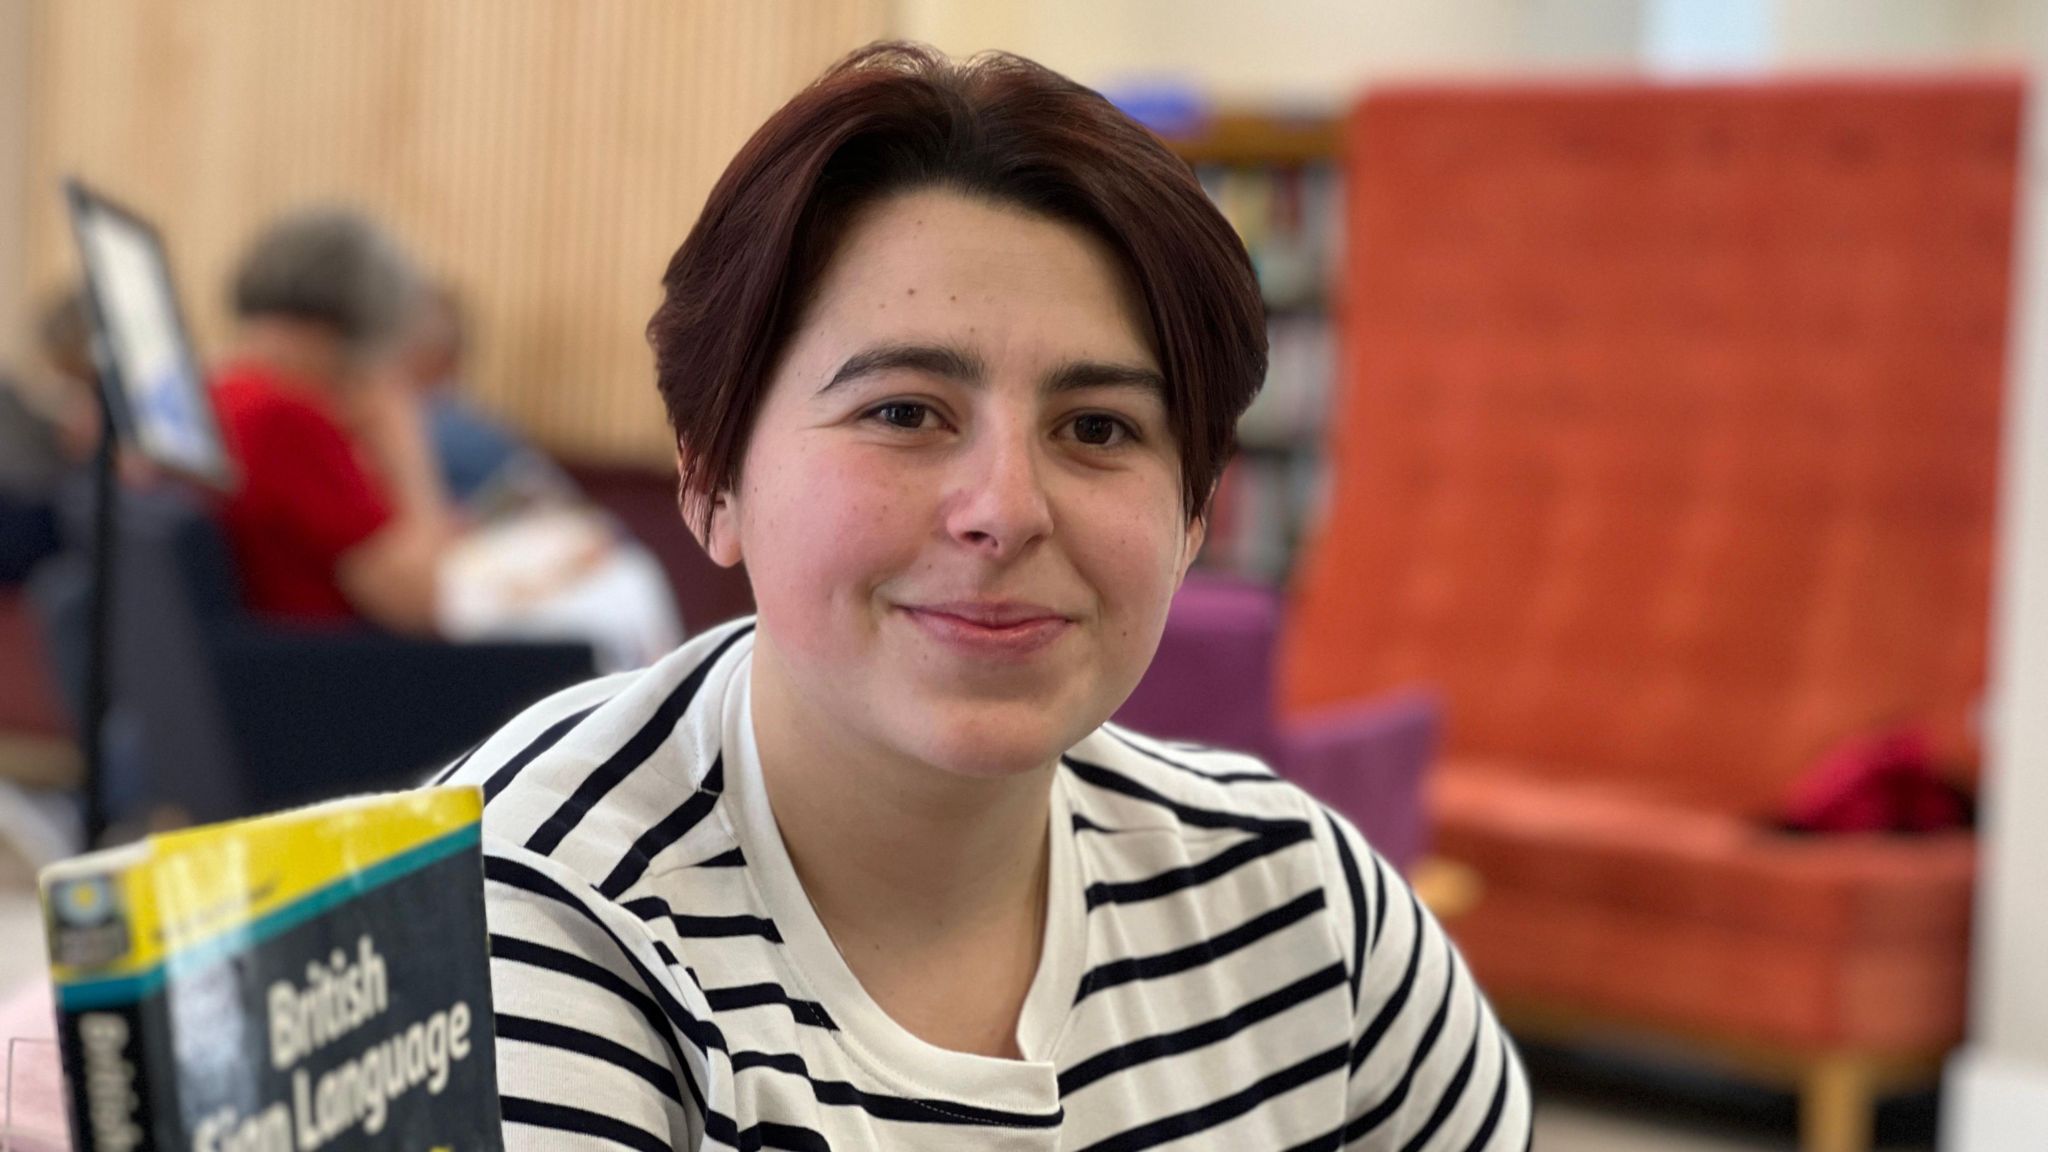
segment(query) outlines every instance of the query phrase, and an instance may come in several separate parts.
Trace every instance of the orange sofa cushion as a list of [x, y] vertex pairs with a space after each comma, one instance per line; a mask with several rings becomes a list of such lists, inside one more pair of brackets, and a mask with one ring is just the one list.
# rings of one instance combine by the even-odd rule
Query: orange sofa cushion
[[1495, 764], [1445, 764], [1431, 786], [1440, 851], [1476, 867], [1487, 879], [1479, 911], [1456, 922], [1457, 939], [1479, 978], [1497, 998], [1555, 1004], [1694, 1034], [1748, 1036], [1815, 1050], [1832, 1046], [1909, 1053], [1945, 1047], [1962, 1037], [1975, 843], [1966, 832], [1913, 838], [1871, 836], [1812, 838], [1779, 833], [1728, 815], [1632, 797], [1595, 785], [1558, 785]]

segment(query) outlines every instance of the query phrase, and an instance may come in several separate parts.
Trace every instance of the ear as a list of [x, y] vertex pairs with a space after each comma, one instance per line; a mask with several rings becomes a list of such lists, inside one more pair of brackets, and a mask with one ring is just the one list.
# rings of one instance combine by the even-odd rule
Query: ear
[[1206, 539], [1207, 523], [1207, 511], [1201, 514], [1193, 517], [1188, 520], [1184, 534], [1183, 544], [1176, 577], [1176, 589], [1184, 579], [1193, 561], [1199, 554]]
[[[721, 490], [709, 496], [684, 490], [679, 481], [678, 505], [686, 527], [709, 558], [720, 567], [732, 568], [743, 560], [740, 540], [736, 494], [728, 490]], [[680, 449], [677, 457], [679, 478], [687, 474], [686, 459]]]

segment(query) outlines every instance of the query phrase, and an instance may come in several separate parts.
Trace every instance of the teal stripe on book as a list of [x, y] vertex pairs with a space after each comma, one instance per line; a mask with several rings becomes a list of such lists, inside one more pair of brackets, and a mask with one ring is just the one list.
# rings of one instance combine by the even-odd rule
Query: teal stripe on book
[[173, 955], [155, 967], [122, 977], [84, 981], [58, 988], [58, 1004], [63, 1011], [86, 1010], [137, 1002], [161, 990], [169, 977], [187, 973], [254, 947], [337, 906], [479, 844], [480, 825], [470, 824], [335, 882], [247, 924], [226, 931]]

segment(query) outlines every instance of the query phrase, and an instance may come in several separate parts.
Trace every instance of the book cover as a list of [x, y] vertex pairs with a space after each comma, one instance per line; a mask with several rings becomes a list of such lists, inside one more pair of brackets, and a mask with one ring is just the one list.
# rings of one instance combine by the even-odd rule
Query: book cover
[[377, 1148], [458, 1152], [501, 1149], [479, 832], [482, 797], [475, 788], [441, 788], [345, 800], [243, 821], [176, 832], [52, 865], [40, 876], [74, 1146], [80, 1152], [315, 1152]]

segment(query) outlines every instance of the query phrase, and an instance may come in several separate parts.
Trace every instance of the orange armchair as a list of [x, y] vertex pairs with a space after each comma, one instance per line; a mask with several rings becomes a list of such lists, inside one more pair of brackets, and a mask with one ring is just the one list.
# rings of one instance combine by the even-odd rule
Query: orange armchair
[[1967, 749], [1984, 674], [2021, 87], [2004, 79], [1684, 87], [1601, 85], [1380, 92], [1359, 107], [1347, 134], [1350, 250], [1341, 301], [1342, 368], [1329, 519], [1310, 548], [1282, 651], [1283, 699], [1304, 710], [1418, 681], [1440, 686], [1447, 705], [1446, 756], [1432, 786], [1437, 849], [1481, 873], [1484, 899], [1451, 927], [1484, 984], [1523, 1028], [1601, 1028], [1679, 1038], [1799, 1087], [1807, 1148], [1837, 1152], [1868, 1146], [1870, 1099], [1892, 1077], [1923, 1072], [1962, 1035], [1974, 845], [1967, 833], [1918, 838], [1793, 838], [1769, 821], [1795, 777], [1835, 740], [1903, 719], [1930, 726], [1952, 749]]

